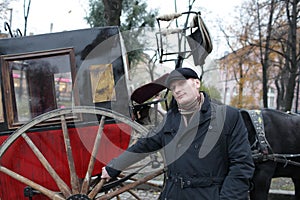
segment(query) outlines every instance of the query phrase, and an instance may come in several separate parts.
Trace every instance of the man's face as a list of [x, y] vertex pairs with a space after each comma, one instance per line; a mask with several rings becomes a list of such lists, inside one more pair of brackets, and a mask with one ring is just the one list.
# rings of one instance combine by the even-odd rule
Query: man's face
[[189, 78], [191, 79], [183, 80], [178, 80], [172, 81], [170, 85], [170, 89], [172, 92], [174, 97], [178, 104], [183, 105], [192, 101], [194, 101], [199, 95], [200, 81], [201, 80]]

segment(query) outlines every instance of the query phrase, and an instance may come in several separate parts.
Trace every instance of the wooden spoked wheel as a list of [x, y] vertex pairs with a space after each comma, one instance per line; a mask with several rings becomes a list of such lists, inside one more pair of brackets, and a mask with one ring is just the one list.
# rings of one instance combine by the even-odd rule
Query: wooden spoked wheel
[[[130, 127], [131, 130], [139, 133], [143, 133], [147, 132], [147, 129], [125, 116], [108, 109], [82, 106], [84, 107], [77, 107], [54, 110], [39, 116], [17, 129], [2, 145], [0, 149], [0, 171], [18, 181], [30, 187], [51, 199], [57, 200], [72, 199], [109, 199], [121, 193], [129, 190], [140, 184], [144, 183], [163, 173], [161, 169], [150, 174], [146, 177], [131, 183], [123, 188], [103, 194], [99, 193], [106, 181], [99, 179], [96, 183], [93, 179], [93, 173], [96, 161], [97, 154], [99, 150], [104, 127], [108, 119], [116, 122], [125, 124]], [[53, 178], [58, 189], [57, 191], [47, 187], [47, 185], [43, 185], [38, 181], [39, 177], [26, 177], [17, 171], [14, 171], [8, 167], [2, 164], [2, 159], [14, 143], [21, 138], [27, 145], [32, 152], [45, 169], [48, 174]], [[69, 133], [69, 122], [70, 116], [77, 116], [76, 119], [80, 118], [81, 115], [95, 115], [99, 119], [96, 127], [98, 127], [91, 147], [87, 147], [90, 149], [90, 156], [84, 177], [78, 176], [76, 169], [76, 161], [74, 158], [74, 144], [72, 147], [72, 138]], [[47, 122], [48, 123], [52, 123], [59, 118], [59, 125], [63, 140], [67, 165], [64, 170], [63, 174], [69, 174], [70, 180], [65, 181], [56, 170], [57, 166], [54, 166], [51, 161], [49, 161], [32, 138], [30, 133], [36, 128]], [[83, 124], [81, 119], [80, 123]]]

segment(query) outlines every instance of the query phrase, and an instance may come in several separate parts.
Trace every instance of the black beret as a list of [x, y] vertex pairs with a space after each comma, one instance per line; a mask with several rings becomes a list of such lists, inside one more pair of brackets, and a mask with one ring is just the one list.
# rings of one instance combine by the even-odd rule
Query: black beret
[[171, 82], [175, 80], [185, 80], [190, 78], [197, 79], [201, 80], [200, 79], [196, 72], [193, 70], [189, 68], [178, 68], [174, 70], [169, 74], [169, 75], [165, 83], [167, 87], [170, 87]]

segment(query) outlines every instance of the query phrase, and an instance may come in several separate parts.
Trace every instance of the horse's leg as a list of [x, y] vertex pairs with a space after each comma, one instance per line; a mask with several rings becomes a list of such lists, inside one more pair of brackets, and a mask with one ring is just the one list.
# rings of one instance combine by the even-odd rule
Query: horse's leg
[[296, 178], [292, 178], [295, 188], [295, 199], [298, 200], [300, 199], [300, 179]]
[[257, 163], [256, 165], [255, 172], [253, 178], [253, 187], [250, 191], [250, 199], [253, 200], [267, 200], [272, 178], [274, 174], [276, 166], [276, 163], [270, 162], [266, 162], [264, 163]]

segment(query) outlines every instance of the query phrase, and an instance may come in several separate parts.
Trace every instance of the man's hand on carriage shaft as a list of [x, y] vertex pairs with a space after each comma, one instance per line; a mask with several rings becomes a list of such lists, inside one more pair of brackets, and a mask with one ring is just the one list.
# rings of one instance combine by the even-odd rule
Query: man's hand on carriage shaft
[[108, 182], [111, 178], [106, 170], [106, 169], [104, 166], [102, 169], [102, 173], [101, 178], [106, 180]]

